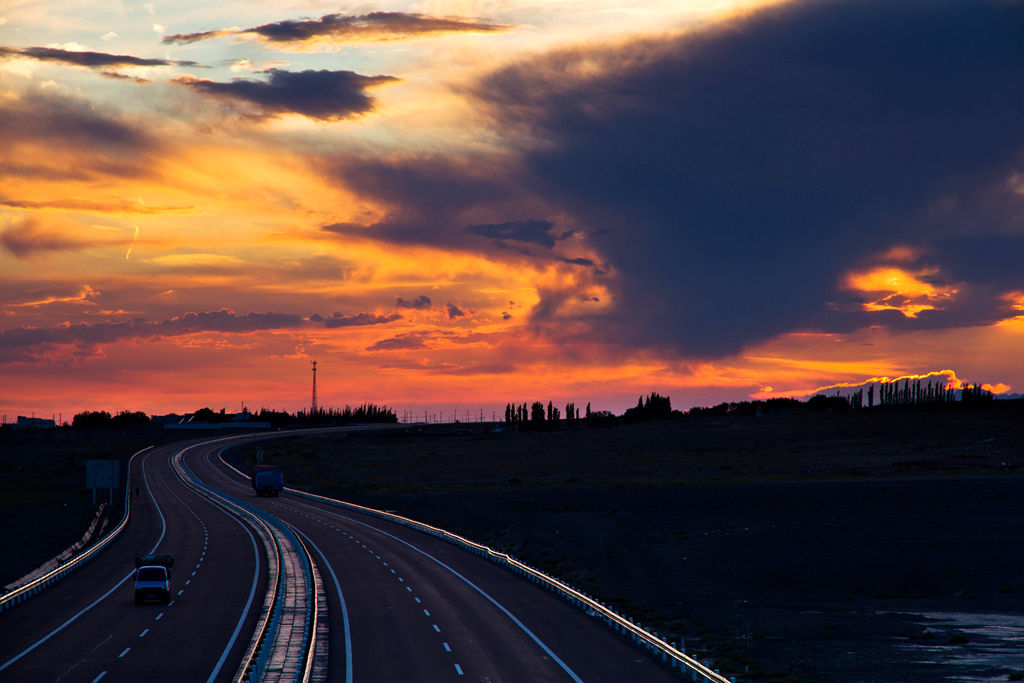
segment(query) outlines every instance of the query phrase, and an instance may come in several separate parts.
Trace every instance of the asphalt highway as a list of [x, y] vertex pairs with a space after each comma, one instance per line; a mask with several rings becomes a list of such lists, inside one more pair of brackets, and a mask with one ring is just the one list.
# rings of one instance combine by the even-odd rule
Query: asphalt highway
[[[291, 525], [309, 547], [327, 592], [328, 654], [325, 676], [327, 681], [511, 681], [515, 682], [578, 681], [681, 681], [681, 677], [593, 617], [506, 568], [433, 536], [389, 521], [289, 494], [276, 498], [257, 498], [247, 482], [220, 459], [219, 452], [228, 442], [217, 439], [185, 450], [184, 463], [202, 482], [267, 511]], [[0, 681], [229, 681], [235, 673], [253, 632], [266, 589], [267, 560], [262, 546], [248, 525], [179, 481], [168, 462], [186, 443], [146, 450], [134, 459], [131, 486], [141, 490], [125, 533], [85, 566], [51, 588], [0, 615]], [[172, 553], [175, 557], [171, 605], [133, 605], [132, 576], [134, 554], [148, 552]]]
[[[0, 681], [154, 681], [231, 681], [251, 635], [266, 587], [266, 563], [262, 548], [244, 524], [184, 486], [174, 475], [167, 461], [182, 445], [157, 448], [138, 455], [133, 466], [131, 486], [140, 490], [140, 497], [131, 501], [134, 510], [123, 534], [88, 563], [48, 589], [0, 615]], [[134, 554], [151, 552], [173, 553], [172, 604], [135, 605], [133, 587]]]
[[328, 591], [330, 634], [328, 681], [530, 681], [678, 681], [682, 678], [594, 618], [513, 572], [434, 536], [388, 521], [283, 493], [279, 498], [255, 498], [248, 481], [227, 468], [218, 456], [219, 446], [194, 451], [186, 458], [190, 468], [205, 482], [266, 509], [298, 530], [311, 548]]

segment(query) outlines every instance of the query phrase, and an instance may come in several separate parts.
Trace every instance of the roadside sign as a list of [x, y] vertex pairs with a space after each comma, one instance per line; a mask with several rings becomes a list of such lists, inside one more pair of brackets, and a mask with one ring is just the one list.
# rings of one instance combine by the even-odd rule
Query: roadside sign
[[112, 504], [112, 490], [120, 487], [120, 462], [116, 460], [87, 460], [86, 487], [93, 489], [93, 503], [96, 503], [96, 488], [107, 488], [109, 493], [109, 503]]

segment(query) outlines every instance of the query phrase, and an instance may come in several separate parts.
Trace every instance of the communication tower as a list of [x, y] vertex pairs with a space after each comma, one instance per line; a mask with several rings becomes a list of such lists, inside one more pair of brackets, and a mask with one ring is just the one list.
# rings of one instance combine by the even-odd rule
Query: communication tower
[[317, 361], [313, 360], [312, 363], [312, 372], [313, 376], [312, 391], [312, 397], [311, 414], [315, 414], [317, 411], [317, 398], [316, 383]]

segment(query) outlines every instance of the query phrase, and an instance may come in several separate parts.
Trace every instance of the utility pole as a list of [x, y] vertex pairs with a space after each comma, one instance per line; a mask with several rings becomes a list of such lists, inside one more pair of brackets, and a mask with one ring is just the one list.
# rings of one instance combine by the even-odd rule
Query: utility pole
[[312, 392], [311, 415], [315, 415], [317, 411], [317, 397], [316, 384], [317, 362], [316, 360], [312, 360], [312, 373], [313, 375]]

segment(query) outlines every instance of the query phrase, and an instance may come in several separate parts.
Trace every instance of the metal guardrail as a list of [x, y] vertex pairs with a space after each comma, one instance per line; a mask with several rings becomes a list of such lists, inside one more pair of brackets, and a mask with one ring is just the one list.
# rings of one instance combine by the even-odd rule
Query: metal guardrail
[[[113, 529], [86, 550], [55, 569], [22, 586], [11, 591], [0, 598], [0, 612], [9, 609], [35, 595], [80, 567], [113, 541], [124, 529], [129, 521], [130, 513], [130, 487], [126, 486], [125, 491], [124, 512], [121, 520]], [[149, 446], [133, 454], [129, 460], [127, 477], [126, 481], [130, 481], [131, 466], [137, 456], [153, 447]]]
[[[576, 606], [602, 618], [607, 625], [660, 657], [671, 667], [683, 673], [691, 672], [693, 681], [704, 683], [736, 683], [736, 678], [727, 678], [672, 645], [632, 620], [617, 613], [605, 605], [559, 580], [529, 566], [511, 556], [465, 538], [457, 534], [399, 515], [292, 488], [286, 486], [285, 491], [297, 496], [388, 520], [438, 537], [499, 564], [505, 565], [514, 571], [556, 593]], [[223, 448], [219, 455], [222, 463], [243, 478], [248, 476], [223, 459]]]
[[[296, 533], [285, 523], [261, 509], [239, 500], [199, 480], [182, 461], [185, 448], [172, 458], [172, 465], [182, 481], [215, 503], [258, 524], [266, 547], [273, 550], [277, 563], [276, 579], [271, 580], [262, 615], [234, 681], [291, 681], [295, 683], [310, 683], [315, 673], [314, 662], [317, 645], [319, 580], [312, 557]], [[301, 596], [297, 594], [289, 582], [294, 580], [295, 563], [302, 572]], [[300, 634], [294, 633], [300, 611], [302, 621]]]

